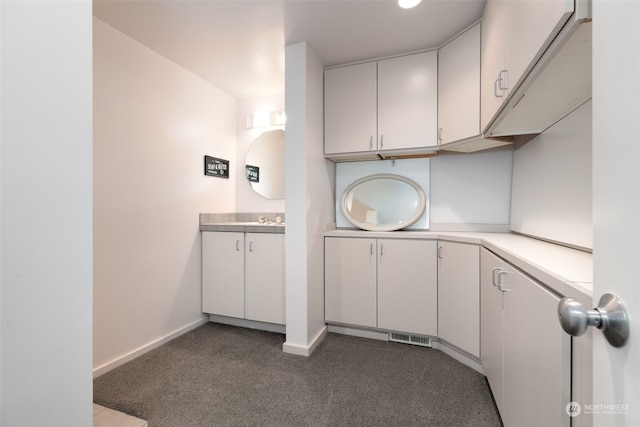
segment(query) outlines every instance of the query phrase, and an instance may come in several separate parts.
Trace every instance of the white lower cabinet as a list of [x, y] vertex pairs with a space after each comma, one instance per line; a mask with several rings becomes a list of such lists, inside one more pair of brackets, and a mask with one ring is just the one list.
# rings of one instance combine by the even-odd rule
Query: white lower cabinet
[[438, 335], [441, 339], [478, 358], [480, 358], [480, 254], [478, 245], [462, 243], [438, 241]]
[[571, 337], [563, 332], [557, 318], [557, 306], [560, 298], [483, 247], [481, 254], [481, 360], [503, 422], [505, 426], [570, 426], [570, 419], [565, 409], [570, 400], [571, 368]]
[[433, 336], [437, 336], [437, 276], [436, 241], [412, 239], [386, 239], [335, 237], [325, 237], [325, 318], [327, 322], [374, 328]]
[[284, 234], [274, 233], [211, 232], [202, 232], [202, 310], [206, 313], [277, 324], [285, 324], [284, 248]]

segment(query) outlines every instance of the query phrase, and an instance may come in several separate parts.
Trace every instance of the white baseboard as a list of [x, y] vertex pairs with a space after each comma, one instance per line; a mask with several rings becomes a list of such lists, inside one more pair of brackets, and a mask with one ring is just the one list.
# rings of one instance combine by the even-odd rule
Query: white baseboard
[[[432, 341], [432, 348], [441, 351], [449, 356], [471, 368], [483, 375], [484, 375], [481, 363], [477, 358], [446, 342], [434, 337]], [[345, 335], [360, 337], [385, 341], [389, 341], [389, 332], [377, 330], [364, 329], [335, 325], [329, 325], [328, 328], [329, 332], [333, 332]]]
[[329, 331], [325, 325], [316, 335], [312, 340], [310, 344], [306, 346], [302, 346], [285, 341], [283, 345], [283, 352], [290, 354], [305, 356], [310, 356], [326, 336]]
[[387, 332], [374, 331], [370, 330], [352, 328], [334, 325], [329, 325], [328, 328], [329, 332], [334, 332], [339, 334], [359, 337], [380, 340], [385, 341], [389, 341], [389, 333]]
[[482, 366], [480, 361], [479, 361], [474, 357], [469, 355], [444, 341], [434, 341], [433, 348], [436, 348], [451, 357], [476, 371], [481, 374], [484, 375]]
[[267, 331], [279, 333], [284, 334], [286, 333], [286, 326], [284, 325], [262, 322], [230, 317], [218, 315], [210, 314], [209, 319], [211, 322], [224, 324], [234, 326]]
[[174, 331], [167, 335], [151, 342], [125, 355], [111, 361], [99, 367], [93, 369], [93, 377], [95, 378], [132, 360], [149, 351], [158, 347], [163, 344], [200, 326], [208, 322], [210, 318], [204, 317], [200, 319]]

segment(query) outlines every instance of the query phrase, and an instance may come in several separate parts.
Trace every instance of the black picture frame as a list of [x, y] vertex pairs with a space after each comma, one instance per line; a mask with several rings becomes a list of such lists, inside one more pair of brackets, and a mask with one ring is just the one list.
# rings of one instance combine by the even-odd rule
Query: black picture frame
[[211, 176], [224, 178], [229, 179], [229, 160], [222, 159], [210, 156], [204, 155], [204, 174], [207, 176]]

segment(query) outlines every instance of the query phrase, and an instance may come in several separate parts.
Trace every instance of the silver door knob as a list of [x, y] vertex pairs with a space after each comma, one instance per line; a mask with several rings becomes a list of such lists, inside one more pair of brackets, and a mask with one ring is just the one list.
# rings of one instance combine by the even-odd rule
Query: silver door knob
[[617, 297], [611, 294], [603, 294], [599, 302], [598, 307], [593, 310], [588, 310], [580, 303], [572, 298], [564, 298], [560, 300], [558, 307], [558, 315], [560, 323], [564, 331], [573, 336], [579, 336], [584, 334], [589, 326], [594, 326], [603, 331], [604, 336], [610, 344], [615, 347], [620, 347], [624, 346], [629, 336], [629, 324], [627, 312], [622, 303]]

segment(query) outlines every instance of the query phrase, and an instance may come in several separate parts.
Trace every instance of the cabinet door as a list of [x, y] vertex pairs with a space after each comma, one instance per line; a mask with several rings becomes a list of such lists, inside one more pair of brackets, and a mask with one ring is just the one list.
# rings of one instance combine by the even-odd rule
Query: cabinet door
[[371, 327], [375, 328], [377, 324], [376, 307], [377, 302], [376, 287], [376, 239], [348, 238], [341, 238], [327, 237], [325, 241], [325, 318], [327, 322], [334, 322]]
[[416, 54], [378, 61], [378, 150], [389, 150], [437, 146], [437, 51]]
[[503, 267], [502, 260], [486, 249], [482, 247], [481, 252], [481, 358], [484, 373], [487, 378], [499, 412], [504, 414], [504, 399], [503, 364], [502, 355], [503, 341], [502, 324], [503, 302], [502, 292], [494, 284], [498, 279], [497, 274]]
[[[481, 34], [481, 130], [485, 129], [502, 104], [505, 94], [499, 87], [498, 77], [501, 71], [505, 69], [505, 21], [507, 14], [507, 2], [503, 0], [487, 0], [484, 11]], [[505, 70], [502, 74], [506, 79]]]
[[439, 144], [444, 144], [476, 136], [480, 134], [480, 24], [478, 24], [439, 50], [438, 57], [438, 104]]
[[507, 266], [508, 273], [504, 277], [503, 284], [509, 291], [504, 293], [504, 403], [501, 415], [505, 426], [569, 426], [571, 420], [564, 409], [570, 400], [570, 379], [571, 363], [570, 336], [563, 332], [557, 318], [557, 309], [559, 298], [523, 274]]
[[284, 248], [284, 234], [258, 233], [247, 233], [245, 237], [245, 311], [247, 319], [252, 320], [277, 324], [285, 324]]
[[522, 77], [529, 71], [569, 18], [573, 11], [574, 4], [573, 0], [547, 0], [543, 1], [518, 1], [502, 2], [506, 10], [504, 39], [505, 45], [505, 63], [508, 75], [507, 98], [509, 98], [511, 90], [518, 85]]
[[438, 334], [437, 323], [437, 274], [436, 241], [388, 239], [378, 239], [378, 328], [434, 336]]
[[440, 241], [438, 245], [438, 336], [444, 340], [475, 356], [480, 358], [480, 260], [479, 247], [475, 245]]
[[377, 151], [377, 126], [376, 63], [372, 62], [326, 70], [324, 74], [325, 154], [330, 154], [370, 151]]
[[202, 312], [233, 317], [244, 318], [244, 233], [238, 232], [202, 232]]

